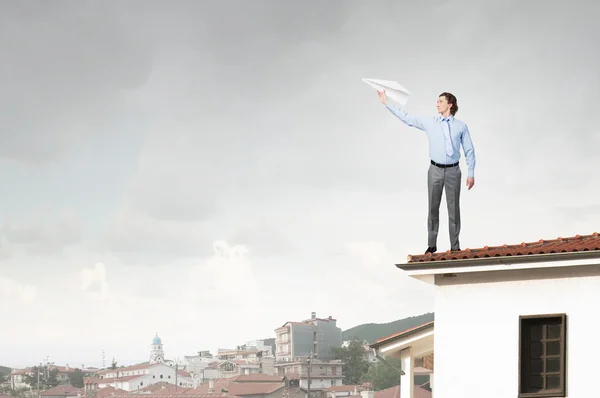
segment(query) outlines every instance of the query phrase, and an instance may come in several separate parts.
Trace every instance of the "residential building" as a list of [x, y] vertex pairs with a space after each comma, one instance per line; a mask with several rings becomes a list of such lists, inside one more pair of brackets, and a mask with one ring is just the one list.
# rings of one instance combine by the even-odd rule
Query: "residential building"
[[24, 388], [30, 387], [25, 381], [25, 375], [32, 373], [32, 368], [26, 368], [22, 369], [14, 369], [11, 371], [10, 378], [11, 389], [16, 390]]
[[192, 388], [194, 384], [190, 373], [184, 370], [178, 370], [166, 364], [162, 363], [154, 364], [147, 363], [113, 369], [108, 369], [98, 372], [97, 377], [85, 379], [86, 389], [92, 389], [97, 390], [107, 387], [112, 387], [128, 391], [132, 391], [144, 388], [159, 382], [166, 382], [182, 388]]
[[218, 362], [209, 351], [200, 351], [196, 356], [184, 356], [185, 367], [200, 383], [208, 380], [219, 378], [218, 367], [217, 369]]
[[[262, 357], [274, 356], [275, 349], [274, 345], [267, 344], [266, 340], [254, 340], [246, 343], [244, 347], [246, 347], [258, 351]], [[268, 339], [270, 342], [274, 341], [274, 339]]]
[[[600, 321], [593, 315], [600, 300], [600, 236], [595, 233], [590, 235], [476, 249], [424, 255], [409, 256], [407, 263], [397, 265], [408, 275], [433, 285], [435, 289], [435, 373], [433, 391], [433, 397], [489, 398], [512, 397], [555, 397], [586, 398], [594, 396], [595, 362], [600, 355], [600, 347], [594, 343]], [[415, 347], [409, 345], [402, 353], [405, 376], [409, 379], [414, 371]], [[473, 352], [484, 353], [485, 360], [473, 367]], [[414, 398], [414, 390], [405, 388], [403, 383], [401, 398]]]
[[260, 365], [256, 362], [251, 362], [247, 360], [226, 360], [218, 363], [219, 378], [228, 378], [235, 377], [241, 375], [260, 374]]
[[219, 374], [218, 378], [227, 378], [247, 374], [261, 374], [274, 375], [275, 371], [274, 366], [275, 362], [275, 358], [272, 354], [272, 347], [264, 344], [264, 340], [251, 341], [247, 345], [238, 346], [234, 349], [219, 349], [217, 354]]
[[229, 360], [246, 360], [250, 362], [258, 362], [259, 358], [258, 354], [260, 352], [256, 347], [239, 346], [234, 349], [219, 349], [217, 353], [217, 359], [222, 361]]
[[294, 361], [300, 358], [308, 358], [311, 354], [315, 358], [322, 360], [326, 360], [333, 359], [332, 347], [341, 347], [342, 343], [342, 331], [336, 324], [336, 320], [329, 316], [327, 319], [317, 318], [315, 312], [312, 312], [310, 319], [299, 322], [287, 322], [282, 326], [276, 329], [276, 358], [277, 362], [286, 361]]
[[323, 391], [334, 386], [341, 386], [343, 379], [343, 362], [339, 360], [324, 361], [319, 359], [312, 359], [300, 359], [293, 361], [276, 362], [275, 366], [278, 376], [286, 378], [290, 387], [300, 388], [304, 390], [308, 390], [309, 374], [310, 370], [310, 386], [312, 391]]

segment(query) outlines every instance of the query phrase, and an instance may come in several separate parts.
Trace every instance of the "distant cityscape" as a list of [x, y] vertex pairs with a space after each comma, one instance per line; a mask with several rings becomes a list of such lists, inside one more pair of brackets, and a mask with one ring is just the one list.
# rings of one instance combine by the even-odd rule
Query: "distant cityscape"
[[[346, 364], [341, 353], [348, 349], [352, 341], [343, 341], [342, 331], [333, 317], [319, 318], [314, 311], [308, 319], [288, 322], [274, 329], [275, 337], [267, 339], [250, 341], [236, 347], [219, 349], [215, 355], [209, 351], [200, 351], [181, 360], [168, 358], [167, 345], [157, 333], [151, 340], [147, 362], [135, 364], [119, 364], [115, 358], [102, 368], [56, 364], [49, 361], [21, 369], [12, 369], [2, 384], [2, 395], [27, 398], [83, 398], [111, 398], [134, 394], [150, 394], [154, 396], [178, 394], [190, 398], [207, 397], [205, 398], [259, 396], [271, 398], [310, 397], [334, 398], [354, 396], [364, 398], [375, 398], [375, 393], [372, 383], [345, 378]], [[361, 363], [369, 365], [378, 362], [366, 341], [357, 341]]]

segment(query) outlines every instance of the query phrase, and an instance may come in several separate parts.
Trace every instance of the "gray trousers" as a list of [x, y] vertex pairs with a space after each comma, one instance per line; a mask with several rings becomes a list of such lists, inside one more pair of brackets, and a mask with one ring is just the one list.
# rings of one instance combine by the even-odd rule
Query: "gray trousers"
[[461, 171], [458, 165], [453, 167], [445, 168], [430, 165], [428, 172], [428, 201], [429, 205], [428, 220], [428, 247], [437, 247], [437, 241], [439, 225], [439, 211], [443, 190], [445, 189], [446, 200], [448, 209], [449, 223], [449, 230], [451, 250], [456, 250], [460, 248], [459, 237], [461, 225], [460, 210], [460, 201]]

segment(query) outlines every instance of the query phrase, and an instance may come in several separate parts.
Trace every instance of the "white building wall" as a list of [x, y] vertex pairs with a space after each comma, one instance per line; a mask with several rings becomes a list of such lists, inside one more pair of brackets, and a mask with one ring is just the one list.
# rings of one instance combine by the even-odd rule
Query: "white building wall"
[[119, 368], [116, 369], [102, 375], [102, 378], [107, 379], [114, 378], [118, 376], [121, 377], [136, 375], [143, 375], [148, 374], [148, 368], [139, 369], [133, 370], [129, 370], [125, 371]]
[[[467, 398], [495, 398], [516, 397], [518, 393], [519, 315], [567, 313], [567, 390], [569, 398], [589, 398], [594, 389], [594, 381], [597, 376], [596, 362], [600, 355], [600, 346], [595, 344], [600, 318], [596, 316], [597, 307], [600, 302], [600, 271], [583, 271], [569, 270], [553, 271], [552, 279], [540, 279], [539, 270], [515, 271], [512, 276], [513, 281], [437, 286], [435, 301], [435, 379], [434, 398], [456, 397]], [[490, 281], [497, 280], [507, 274], [490, 275]], [[537, 279], [525, 280], [513, 280], [524, 277], [533, 277], [534, 272]], [[455, 280], [466, 280], [468, 275], [460, 275]], [[573, 277], [576, 273], [582, 277]], [[560, 275], [567, 276], [561, 280]]]
[[11, 380], [11, 388], [16, 389], [24, 388], [29, 387], [23, 380], [24, 380], [24, 376], [22, 374], [18, 374], [16, 375], [12, 375], [10, 376]]
[[[327, 389], [333, 386], [342, 386], [342, 379], [331, 379], [311, 379], [311, 390], [320, 390]], [[307, 389], [308, 385], [308, 379], [301, 379], [299, 382], [300, 388]]]

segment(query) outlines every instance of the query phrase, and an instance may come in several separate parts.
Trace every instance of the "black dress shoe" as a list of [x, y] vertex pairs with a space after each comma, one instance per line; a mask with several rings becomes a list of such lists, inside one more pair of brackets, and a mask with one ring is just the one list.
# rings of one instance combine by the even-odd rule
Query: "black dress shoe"
[[459, 248], [455, 248], [457, 249], [452, 249], [451, 252], [455, 252], [460, 251], [462, 250]]
[[437, 251], [437, 247], [433, 246], [435, 247], [428, 247], [425, 253], [425, 254], [432, 253], [432, 254], [436, 252]]

